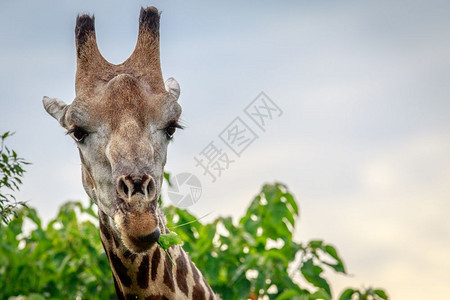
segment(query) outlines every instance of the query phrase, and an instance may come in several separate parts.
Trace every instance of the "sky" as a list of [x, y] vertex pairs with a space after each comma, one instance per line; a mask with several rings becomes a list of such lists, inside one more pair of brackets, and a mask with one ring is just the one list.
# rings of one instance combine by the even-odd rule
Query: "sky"
[[[36, 208], [46, 221], [54, 217], [59, 206], [67, 200], [88, 201], [81, 184], [80, 162], [75, 144], [44, 110], [41, 102], [42, 96], [57, 97], [69, 103], [74, 99], [75, 51], [74, 30], [76, 15], [80, 13], [95, 13], [97, 40], [103, 56], [112, 63], [121, 63], [132, 53], [136, 41], [140, 6], [154, 5], [163, 12], [161, 18], [161, 59], [164, 78], [175, 77], [180, 84], [185, 130], [178, 132], [170, 145], [166, 170], [173, 174], [190, 173], [198, 177], [202, 187], [201, 199], [188, 209], [199, 217], [209, 213], [209, 220], [221, 215], [242, 216], [252, 198], [266, 182], [283, 182], [296, 197], [301, 207], [301, 217], [295, 232], [296, 241], [305, 241], [320, 238], [336, 246], [351, 276], [339, 276], [327, 272], [336, 295], [346, 286], [385, 288], [392, 299], [445, 299], [450, 293], [450, 217], [450, 83], [450, 1], [245, 1], [202, 2], [196, 1], [20, 1], [5, 0], [0, 2], [0, 131], [16, 131], [7, 143], [30, 162], [21, 191], [15, 196]], [[194, 162], [212, 142], [235, 161], [213, 182]], [[237, 157], [219, 137], [237, 117], [251, 129], [257, 138]], [[262, 131], [243, 111], [263, 91], [281, 111], [268, 120]]]

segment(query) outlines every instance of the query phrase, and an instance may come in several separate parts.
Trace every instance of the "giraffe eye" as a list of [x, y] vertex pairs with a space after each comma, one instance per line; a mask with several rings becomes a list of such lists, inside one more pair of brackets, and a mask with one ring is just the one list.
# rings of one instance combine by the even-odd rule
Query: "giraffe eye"
[[168, 125], [164, 130], [166, 135], [169, 140], [173, 138], [174, 133], [175, 133], [177, 128], [182, 129], [183, 129], [183, 125], [182, 127], [177, 121], [173, 121], [168, 124]]
[[174, 134], [176, 131], [176, 127], [172, 126], [170, 126], [166, 128], [165, 131], [166, 134], [169, 139], [172, 139]]
[[69, 130], [68, 134], [70, 134], [77, 142], [81, 142], [88, 136], [88, 132], [85, 130], [79, 127], [74, 127], [73, 129]]

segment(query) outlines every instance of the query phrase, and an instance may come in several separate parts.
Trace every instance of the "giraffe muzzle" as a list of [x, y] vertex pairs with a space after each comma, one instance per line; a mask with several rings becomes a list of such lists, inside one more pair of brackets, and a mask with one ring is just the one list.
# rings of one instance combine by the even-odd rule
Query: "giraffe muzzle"
[[159, 222], [157, 214], [157, 196], [155, 180], [149, 175], [145, 174], [143, 175], [122, 175], [118, 177], [116, 182], [117, 198], [116, 210], [114, 216], [114, 221], [120, 232], [122, 240], [128, 249], [136, 253], [144, 252], [153, 246], [159, 239], [160, 235]]
[[118, 209], [114, 215], [114, 222], [120, 233], [121, 238], [125, 246], [131, 251], [135, 253], [140, 253], [149, 249], [159, 240], [160, 232], [158, 218], [156, 211], [152, 209], [141, 212], [134, 210], [127, 211]]

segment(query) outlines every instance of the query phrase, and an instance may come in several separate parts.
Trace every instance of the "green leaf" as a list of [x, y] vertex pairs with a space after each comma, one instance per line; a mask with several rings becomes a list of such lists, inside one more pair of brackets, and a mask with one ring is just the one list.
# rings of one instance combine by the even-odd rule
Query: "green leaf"
[[12, 135], [15, 133], [11, 133], [8, 131], [4, 133], [1, 137], [2, 141], [3, 140], [7, 137]]
[[169, 186], [173, 186], [172, 185], [170, 178], [170, 175], [171, 177], [170, 173], [166, 172], [164, 172], [164, 178], [167, 182]]
[[161, 234], [158, 242], [159, 246], [163, 249], [166, 250], [170, 247], [176, 245], [181, 245], [184, 243], [183, 242], [179, 236], [174, 232], [171, 232], [167, 234]]
[[331, 256], [336, 260], [337, 264], [333, 265], [331, 264], [327, 264], [330, 266], [335, 269], [335, 271], [343, 273], [346, 273], [344, 265], [342, 260], [337, 253], [336, 249], [332, 246], [331, 245], [327, 245], [322, 249], [324, 249], [326, 253], [327, 253]]
[[25, 298], [28, 300], [45, 300], [45, 297], [39, 294], [33, 293], [31, 294], [30, 294]]
[[375, 289], [374, 292], [374, 294], [381, 298], [382, 299], [387, 300], [388, 298], [388, 297], [384, 290], [379, 289]]
[[287, 203], [289, 203], [293, 209], [295, 214], [295, 215], [299, 215], [299, 209], [297, 204], [292, 194], [288, 193], [283, 194], [283, 195], [286, 199]]
[[329, 300], [331, 299], [331, 296], [325, 290], [321, 288], [310, 296], [310, 299], [314, 299]]
[[26, 210], [27, 212], [27, 217], [35, 223], [38, 227], [39, 228], [41, 228], [41, 221], [37, 214], [37, 211], [35, 209], [31, 208], [30, 208]]
[[339, 300], [351, 300], [352, 297], [355, 292], [355, 290], [350, 288], [347, 289], [343, 292], [342, 293], [339, 298]]
[[317, 287], [322, 288], [327, 292], [330, 297], [331, 295], [331, 291], [328, 282], [323, 278], [319, 275], [323, 272], [323, 270], [320, 266], [314, 265], [313, 260], [309, 259], [305, 262], [304, 262], [301, 268], [301, 272], [305, 279], [312, 284]]
[[309, 242], [309, 246], [314, 249], [322, 248], [323, 244], [323, 241], [321, 240], [313, 240]]
[[297, 290], [292, 289], [288, 289], [284, 291], [274, 299], [279, 300], [289, 300], [293, 299], [297, 296], [299, 296], [302, 294]]
[[338, 264], [334, 264], [323, 261], [322, 262], [322, 263], [330, 267], [336, 271], [336, 272], [346, 274], [345, 270], [342, 265]]

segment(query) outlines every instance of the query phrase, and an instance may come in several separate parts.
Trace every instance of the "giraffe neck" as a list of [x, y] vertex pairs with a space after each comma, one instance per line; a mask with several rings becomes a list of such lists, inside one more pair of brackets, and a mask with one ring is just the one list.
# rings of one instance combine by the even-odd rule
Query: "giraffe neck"
[[[102, 243], [109, 260], [113, 275], [117, 295], [118, 299], [142, 299], [149, 300], [178, 299], [215, 300], [216, 298], [213, 292], [203, 276], [192, 261], [187, 253], [178, 245], [171, 247], [167, 250], [175, 263], [175, 265], [173, 265], [166, 253], [156, 244], [146, 252], [137, 254], [131, 252], [125, 247], [116, 231], [112, 228], [111, 219], [99, 210], [100, 230]], [[162, 233], [167, 233], [169, 232], [164, 222], [160, 227]]]

